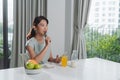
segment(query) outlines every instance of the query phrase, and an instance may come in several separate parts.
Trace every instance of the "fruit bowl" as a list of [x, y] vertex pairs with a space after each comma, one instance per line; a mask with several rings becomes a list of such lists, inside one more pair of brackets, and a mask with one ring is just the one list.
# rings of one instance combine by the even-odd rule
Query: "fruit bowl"
[[41, 72], [42, 65], [38, 63], [34, 60], [30, 59], [32, 60], [28, 60], [25, 64], [24, 66], [25, 68], [25, 72], [28, 74], [37, 74]]
[[41, 71], [41, 69], [26, 69], [25, 67], [25, 72], [30, 75], [39, 74]]

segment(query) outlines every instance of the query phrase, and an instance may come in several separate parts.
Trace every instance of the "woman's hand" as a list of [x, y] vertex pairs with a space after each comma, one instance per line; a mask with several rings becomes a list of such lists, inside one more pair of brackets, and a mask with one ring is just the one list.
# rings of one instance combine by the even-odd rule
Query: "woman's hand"
[[51, 40], [49, 36], [48, 36], [45, 38], [46, 46], [49, 46], [51, 42]]
[[60, 58], [58, 54], [55, 59], [54, 57], [53, 59], [51, 56], [48, 60], [48, 62], [60, 63], [61, 61], [61, 56]]
[[61, 61], [61, 56], [60, 58], [58, 54], [54, 60], [55, 63], [60, 63]]
[[26, 36], [27, 37], [27, 41], [28, 40], [32, 37], [31, 32], [33, 28], [34, 30], [35, 26], [32, 26], [32, 27]]
[[54, 62], [54, 58], [50, 57], [48, 60], [48, 62]]
[[56, 58], [53, 58], [51, 56], [48, 60], [48, 62], [60, 63], [61, 61], [61, 56], [60, 58], [57, 54]]

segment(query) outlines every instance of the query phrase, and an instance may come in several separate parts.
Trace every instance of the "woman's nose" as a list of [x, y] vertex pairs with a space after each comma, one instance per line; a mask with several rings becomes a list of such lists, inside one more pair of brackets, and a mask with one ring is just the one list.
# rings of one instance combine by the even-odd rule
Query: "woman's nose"
[[45, 27], [45, 31], [46, 30], [49, 28]]

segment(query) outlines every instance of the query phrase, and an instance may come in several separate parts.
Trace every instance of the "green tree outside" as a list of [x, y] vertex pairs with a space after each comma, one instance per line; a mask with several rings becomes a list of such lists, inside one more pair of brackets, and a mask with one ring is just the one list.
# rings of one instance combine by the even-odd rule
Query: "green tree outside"
[[0, 58], [3, 58], [3, 26], [1, 22], [0, 23]]
[[87, 50], [87, 54], [89, 58], [93, 57], [97, 57], [113, 61], [118, 62], [120, 62], [120, 38], [117, 34], [120, 32], [120, 29], [118, 29], [115, 31], [113, 31], [112, 35], [110, 34], [103, 34], [99, 32], [98, 32], [97, 28], [95, 29], [87, 27], [85, 32], [86, 42]]

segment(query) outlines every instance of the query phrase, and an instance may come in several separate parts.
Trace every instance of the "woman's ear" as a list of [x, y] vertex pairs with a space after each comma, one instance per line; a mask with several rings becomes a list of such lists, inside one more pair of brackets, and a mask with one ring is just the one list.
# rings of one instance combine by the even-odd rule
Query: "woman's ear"
[[35, 26], [32, 26], [32, 28], [35, 28]]
[[35, 26], [31, 27], [36, 31], [37, 30]]

